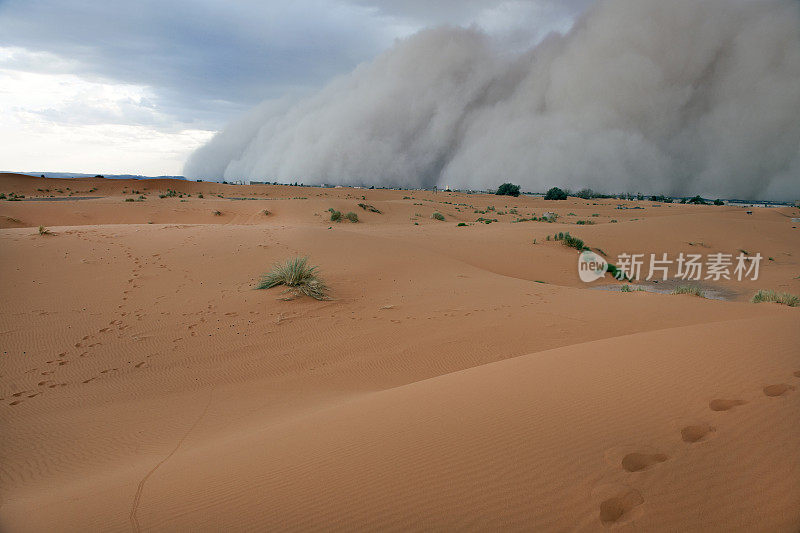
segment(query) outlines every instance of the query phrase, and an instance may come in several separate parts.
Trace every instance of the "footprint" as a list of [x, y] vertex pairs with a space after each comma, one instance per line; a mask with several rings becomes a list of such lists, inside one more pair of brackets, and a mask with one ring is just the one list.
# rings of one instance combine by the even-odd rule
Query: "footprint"
[[727, 411], [737, 406], [743, 405], [747, 402], [741, 400], [713, 399], [709, 404], [709, 408], [713, 411]]
[[605, 500], [600, 504], [600, 520], [606, 526], [610, 526], [617, 522], [637, 506], [645, 502], [640, 493], [634, 489], [628, 489], [612, 497]]
[[692, 425], [684, 427], [681, 431], [682, 441], [689, 443], [695, 443], [705, 438], [707, 434], [716, 430], [712, 427], [705, 424], [698, 425]]
[[767, 386], [763, 388], [764, 394], [769, 397], [776, 397], [781, 396], [787, 392], [795, 388], [786, 384], [781, 383]]
[[630, 453], [623, 458], [621, 463], [624, 469], [629, 472], [636, 472], [644, 470], [656, 464], [666, 461], [668, 457], [664, 454]]

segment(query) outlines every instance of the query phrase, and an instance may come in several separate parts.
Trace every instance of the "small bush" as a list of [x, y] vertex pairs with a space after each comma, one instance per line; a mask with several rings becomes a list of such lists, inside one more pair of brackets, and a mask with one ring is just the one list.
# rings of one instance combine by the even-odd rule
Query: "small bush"
[[575, 249], [581, 251], [588, 249], [585, 244], [584, 241], [576, 237], [571, 236], [568, 232], [560, 232], [554, 236], [553, 240], [557, 241], [561, 241], [564, 246], [570, 247]]
[[717, 199], [712, 203], [716, 206], [723, 206], [724, 204], [724, 203], [721, 199]]
[[271, 214], [271, 212], [270, 211], [265, 209], [263, 212], [264, 215], [267, 216]]
[[359, 203], [358, 206], [365, 210], [379, 214], [381, 214], [381, 211], [369, 204], [361, 203]]
[[213, 211], [213, 215], [216, 216], [221, 216], [222, 214], [222, 212], [218, 210], [214, 210], [216, 211]]
[[586, 220], [579, 220], [575, 223], [578, 225], [592, 225], [596, 224], [592, 221]]
[[431, 218], [439, 221], [443, 221], [445, 220], [445, 216], [443, 214], [436, 212], [432, 214]]
[[620, 292], [626, 292], [624, 293], [633, 292], [633, 290], [630, 286], [630, 285], [625, 284], [627, 285], [623, 285], [620, 289]]
[[342, 220], [342, 216], [343, 216], [341, 212], [333, 209], [334, 208], [330, 208], [329, 210], [330, 214], [330, 221], [335, 222], [339, 222]]
[[515, 185], [511, 183], [503, 183], [497, 190], [496, 195], [504, 195], [516, 197], [520, 195], [520, 185]]
[[553, 187], [547, 192], [544, 198], [546, 200], [567, 200], [567, 193], [563, 190], [557, 187]]
[[270, 272], [263, 275], [257, 289], [267, 289], [282, 285], [288, 288], [281, 294], [290, 293], [289, 299], [302, 295], [306, 295], [319, 300], [329, 299], [327, 293], [329, 289], [317, 274], [318, 266], [310, 266], [306, 257], [297, 257], [280, 264], [276, 264]]
[[41, 224], [38, 228], [38, 231], [39, 235], [48, 235], [52, 233], [47, 229], [47, 228], [42, 225]]
[[203, 199], [204, 197], [202, 193], [199, 193], [198, 196], [198, 198]]
[[782, 292], [778, 292], [771, 290], [765, 290], [761, 289], [752, 298], [752, 303], [759, 303], [766, 302], [777, 303], [791, 307], [796, 307], [800, 306], [800, 297], [794, 295], [789, 293]]
[[358, 215], [353, 212], [349, 212], [344, 215], [344, 216], [347, 220], [354, 223], [358, 223], [359, 222]]
[[124, 202], [133, 202], [136, 200], [132, 198], [126, 198], [125, 197]]
[[466, 223], [462, 222], [461, 222], [457, 224], [457, 227], [466, 227], [467, 225]]
[[700, 287], [686, 285], [682, 285], [673, 290], [672, 294], [688, 294], [703, 298], [705, 298], [705, 293]]

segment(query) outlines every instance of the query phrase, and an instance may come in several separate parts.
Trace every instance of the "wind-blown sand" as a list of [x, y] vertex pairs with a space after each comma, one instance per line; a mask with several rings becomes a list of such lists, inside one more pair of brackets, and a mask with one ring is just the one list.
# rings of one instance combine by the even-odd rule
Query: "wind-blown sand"
[[[494, 530], [798, 531], [800, 522], [800, 308], [751, 303], [748, 299], [760, 287], [800, 294], [798, 210], [676, 205], [606, 200], [547, 202], [541, 199], [431, 192], [226, 185], [175, 181], [59, 180], [0, 174], [0, 192], [42, 197], [98, 197], [84, 200], [0, 202], [0, 425], [0, 528], [4, 531], [171, 530]], [[731, 301], [649, 293], [594, 290], [577, 279], [576, 252], [545, 237], [566, 230], [615, 258], [618, 253], [762, 253], [761, 279], [714, 283]], [[331, 301], [279, 301], [280, 289], [254, 291], [258, 278], [272, 263], [307, 254], [333, 290]], [[361, 223], [329, 223], [327, 208], [358, 212]], [[558, 223], [510, 221], [547, 211], [560, 213]], [[169, 188], [193, 195], [185, 198], [157, 198]], [[476, 214], [490, 205], [519, 215]], [[483, 216], [499, 222], [457, 227]], [[361, 210], [358, 202], [374, 205], [382, 215]], [[618, 204], [643, 206], [644, 210], [616, 210]], [[447, 216], [444, 223], [429, 218], [435, 210]], [[146, 193], [144, 202], [122, 202]], [[53, 233], [39, 236], [39, 224]]]

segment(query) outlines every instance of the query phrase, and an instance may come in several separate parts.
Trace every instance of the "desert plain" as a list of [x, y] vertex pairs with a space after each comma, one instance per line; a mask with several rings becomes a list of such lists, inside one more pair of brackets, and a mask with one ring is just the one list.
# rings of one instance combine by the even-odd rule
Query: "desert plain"
[[[468, 193], [222, 184], [173, 180], [52, 179], [0, 174], [0, 191], [25, 197], [0, 205], [0, 531], [312, 531], [316, 530], [793, 531], [800, 529], [800, 308], [749, 301], [759, 288], [800, 294], [800, 211], [793, 207], [700, 206], [610, 199], [552, 201]], [[620, 292], [614, 279], [585, 284], [577, 276], [577, 251], [547, 237], [567, 230], [612, 259], [622, 253], [760, 253], [764, 258], [757, 280], [702, 282], [722, 299], [648, 291]], [[306, 256], [331, 288], [330, 300], [282, 299], [282, 289], [256, 290], [260, 278], [275, 262]], [[358, 213], [359, 222], [330, 222], [329, 209]], [[559, 214], [555, 222], [520, 220], [548, 213]]]

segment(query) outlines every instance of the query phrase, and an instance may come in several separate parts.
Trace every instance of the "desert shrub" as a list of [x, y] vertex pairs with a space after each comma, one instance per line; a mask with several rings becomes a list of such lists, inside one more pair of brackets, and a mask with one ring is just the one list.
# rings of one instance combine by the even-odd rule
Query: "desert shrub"
[[623, 285], [620, 289], [620, 292], [633, 292], [633, 290], [630, 286], [630, 285], [625, 284], [627, 285]]
[[717, 199], [712, 203], [716, 206], [720, 206], [724, 205], [724, 203], [721, 199]]
[[126, 198], [125, 197], [124, 202], [133, 202], [136, 201], [132, 198]]
[[579, 220], [575, 223], [578, 225], [592, 225], [596, 224], [592, 221], [586, 220]]
[[263, 209], [263, 214], [266, 216], [270, 215], [271, 213], [269, 210], [265, 209], [264, 211]]
[[361, 203], [359, 203], [358, 206], [365, 210], [379, 214], [381, 214], [381, 211], [369, 204]]
[[557, 187], [554, 187], [548, 190], [544, 198], [546, 200], [567, 200], [567, 193], [563, 190]]
[[329, 208], [330, 216], [330, 221], [335, 222], [339, 222], [341, 221], [343, 216], [341, 212], [336, 210], [332, 208]]
[[202, 193], [199, 193], [198, 196], [198, 198], [203, 199], [204, 197]]
[[218, 210], [214, 210], [216, 211], [213, 211], [213, 215], [216, 216], [221, 216], [222, 214], [222, 212]]
[[511, 183], [505, 183], [499, 186], [497, 190], [496, 195], [504, 195], [516, 197], [520, 195], [520, 185], [515, 185]]
[[467, 224], [463, 222], [461, 222], [457, 224], [457, 227], [463, 227], [467, 226]]
[[358, 223], [359, 222], [358, 215], [353, 212], [349, 212], [344, 215], [344, 216], [347, 220], [354, 223]]
[[319, 300], [328, 299], [328, 288], [317, 273], [318, 267], [309, 265], [307, 257], [296, 257], [283, 263], [276, 264], [271, 271], [262, 276], [257, 289], [267, 289], [282, 285], [288, 288], [282, 293], [290, 293], [289, 299], [302, 295], [306, 295]]
[[701, 288], [694, 286], [687, 285], [679, 286], [673, 290], [672, 294], [688, 294], [703, 298], [705, 298], [705, 292]]
[[752, 303], [759, 303], [766, 302], [777, 303], [791, 307], [796, 307], [800, 306], [800, 297], [789, 293], [782, 292], [778, 292], [771, 290], [765, 290], [761, 289], [752, 298]]
[[557, 241], [561, 241], [563, 245], [573, 248], [577, 250], [582, 251], [588, 249], [585, 244], [584, 241], [576, 237], [571, 236], [568, 232], [560, 232], [554, 235], [553, 240]]
[[38, 228], [38, 231], [39, 235], [47, 235], [52, 233], [47, 229], [47, 228], [42, 225], [41, 224]]
[[443, 214], [436, 212], [434, 212], [431, 217], [431, 218], [439, 221], [443, 221], [445, 220], [445, 216]]

